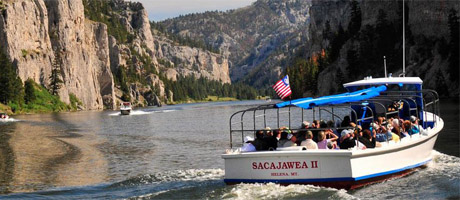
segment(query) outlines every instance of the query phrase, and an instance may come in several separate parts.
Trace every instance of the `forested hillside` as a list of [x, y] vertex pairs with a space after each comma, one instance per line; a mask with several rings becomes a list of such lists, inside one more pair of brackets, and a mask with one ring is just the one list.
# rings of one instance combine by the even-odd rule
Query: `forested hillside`
[[[402, 73], [402, 33], [403, 5], [402, 1], [338, 1], [260, 0], [248, 7], [226, 12], [208, 12], [201, 14], [192, 14], [160, 22], [166, 31], [189, 38], [202, 40], [208, 45], [218, 48], [221, 53], [228, 56], [231, 62], [230, 68], [232, 80], [247, 83], [260, 88], [268, 88], [285, 74], [290, 74], [295, 97], [332, 93], [341, 91], [343, 82], [361, 79], [366, 76], [383, 77], [383, 56], [385, 56], [389, 72], [396, 76]], [[458, 96], [458, 67], [458, 28], [459, 5], [453, 1], [406, 1], [405, 7], [406, 33], [406, 76], [420, 76], [425, 82], [425, 88], [437, 89], [443, 96]]]

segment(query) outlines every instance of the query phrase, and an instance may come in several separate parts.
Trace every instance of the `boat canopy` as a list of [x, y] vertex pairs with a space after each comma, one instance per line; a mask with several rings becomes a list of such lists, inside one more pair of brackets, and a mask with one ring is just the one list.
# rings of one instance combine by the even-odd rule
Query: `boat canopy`
[[306, 109], [312, 108], [316, 106], [340, 104], [344, 103], [355, 102], [364, 100], [372, 98], [381, 95], [379, 93], [387, 90], [387, 86], [380, 86], [376, 87], [371, 87], [366, 89], [360, 90], [354, 92], [350, 92], [316, 98], [310, 98], [312, 97], [298, 99], [284, 102], [276, 104], [275, 107], [279, 108], [287, 106], [292, 105]]

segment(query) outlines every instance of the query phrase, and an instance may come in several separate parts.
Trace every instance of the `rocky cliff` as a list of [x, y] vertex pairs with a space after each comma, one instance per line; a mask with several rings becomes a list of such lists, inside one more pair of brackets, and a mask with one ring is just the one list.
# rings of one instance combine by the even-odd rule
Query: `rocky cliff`
[[[136, 79], [127, 79], [122, 83], [128, 85], [127, 93], [134, 103], [141, 105], [165, 102], [166, 92], [160, 74], [175, 80], [177, 75], [187, 76], [192, 74], [198, 77], [204, 76], [212, 80], [218, 80], [224, 83], [230, 83], [227, 57], [197, 48], [181, 46], [160, 36], [156, 36], [152, 33], [149, 20], [142, 4], [120, 0], [95, 1], [77, 0], [68, 1], [64, 0], [0, 0], [0, 49], [7, 54], [16, 67], [20, 78], [24, 81], [29, 78], [44, 86], [48, 86], [52, 66], [56, 56], [61, 59], [60, 74], [64, 83], [58, 93], [62, 101], [69, 103], [69, 95], [74, 94], [84, 105], [84, 109], [91, 110], [116, 107], [123, 93], [119, 79], [116, 75], [120, 68]], [[152, 90], [158, 84], [159, 90], [152, 96]]]
[[[228, 70], [228, 60], [225, 56], [207, 51], [199, 48], [195, 48], [187, 46], [182, 46], [168, 39], [160, 34], [156, 34], [155, 29], [151, 28], [146, 11], [140, 3], [128, 2], [121, 0], [113, 0], [112, 8], [114, 12], [109, 13], [110, 17], [119, 20], [128, 34], [133, 36], [131, 41], [125, 42], [118, 41], [113, 37], [109, 37], [109, 41], [110, 59], [112, 72], [117, 72], [121, 66], [127, 72], [140, 77], [140, 80], [130, 81], [128, 94], [132, 97], [133, 102], [141, 106], [162, 104], [167, 101], [166, 95], [168, 92], [159, 76], [160, 74], [169, 79], [175, 81], [178, 76], [186, 76], [205, 77], [211, 80], [217, 80], [223, 83], [230, 83], [230, 78]], [[120, 101], [123, 91], [117, 91], [115, 97]], [[157, 84], [159, 88], [154, 95], [151, 94]]]
[[114, 88], [112, 75], [110, 71], [109, 53], [107, 35], [107, 28], [104, 24], [92, 22], [85, 19], [83, 12], [83, 5], [81, 1], [50, 0], [38, 0], [34, 1], [22, 0], [7, 1], [0, 17], [0, 34], [2, 51], [6, 52], [17, 67], [20, 78], [25, 81], [28, 77], [43, 85], [48, 85], [53, 60], [57, 53], [62, 55], [61, 77], [64, 83], [58, 93], [63, 101], [69, 103], [69, 94], [73, 93], [81, 100], [86, 109], [103, 109], [102, 95], [114, 95]]

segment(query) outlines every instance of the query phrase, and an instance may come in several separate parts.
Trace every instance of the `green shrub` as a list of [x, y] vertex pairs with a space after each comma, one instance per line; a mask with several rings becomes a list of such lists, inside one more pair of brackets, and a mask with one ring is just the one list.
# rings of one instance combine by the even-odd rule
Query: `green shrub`
[[79, 105], [83, 105], [81, 101], [77, 98], [75, 94], [71, 93], [69, 95], [70, 102], [70, 106], [72, 110], [77, 110]]

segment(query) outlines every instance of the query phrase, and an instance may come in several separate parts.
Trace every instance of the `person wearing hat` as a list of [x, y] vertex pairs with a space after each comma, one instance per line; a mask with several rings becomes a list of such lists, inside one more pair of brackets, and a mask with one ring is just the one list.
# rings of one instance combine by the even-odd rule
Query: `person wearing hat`
[[242, 147], [241, 148], [241, 152], [251, 152], [256, 151], [256, 149], [254, 145], [251, 143], [255, 140], [250, 136], [246, 136], [244, 139], [244, 143]]
[[355, 139], [353, 133], [353, 131], [346, 129], [341, 132], [340, 143], [340, 149], [346, 149], [355, 147], [356, 144]]

